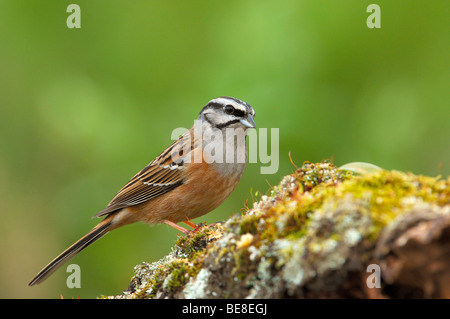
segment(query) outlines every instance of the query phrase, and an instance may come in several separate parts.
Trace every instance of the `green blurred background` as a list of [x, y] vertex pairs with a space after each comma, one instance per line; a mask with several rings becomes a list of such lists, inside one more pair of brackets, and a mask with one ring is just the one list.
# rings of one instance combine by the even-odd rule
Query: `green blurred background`
[[[143, 261], [155, 261], [168, 253], [178, 235], [177, 231], [165, 225], [152, 226], [137, 224], [116, 230], [73, 259], [81, 268], [81, 289], [67, 289], [65, 265], [41, 285], [29, 288], [26, 283], [50, 260], [96, 224], [90, 217], [103, 208], [122, 185], [171, 143], [170, 136], [174, 128], [191, 126], [201, 108], [213, 97], [228, 95], [245, 100], [256, 109], [256, 124], [262, 128], [280, 128], [280, 164], [278, 174], [260, 176], [258, 163], [249, 165], [238, 188], [223, 205], [195, 222], [214, 222], [239, 212], [254, 191], [265, 192], [293, 169], [288, 157], [289, 150], [296, 165], [333, 158], [338, 165], [354, 161], [365, 161], [387, 168], [434, 176], [450, 173], [450, 108], [449, 1], [364, 1], [360, 0], [258, 1], [75, 1], [81, 8], [81, 29], [68, 29], [66, 25], [68, 1], [30, 1], [0, 0], [0, 189], [1, 193], [0, 210], [0, 298], [88, 298], [119, 293], [127, 287], [135, 265]], [[381, 5], [381, 29], [368, 29], [366, 8], [371, 2]]]

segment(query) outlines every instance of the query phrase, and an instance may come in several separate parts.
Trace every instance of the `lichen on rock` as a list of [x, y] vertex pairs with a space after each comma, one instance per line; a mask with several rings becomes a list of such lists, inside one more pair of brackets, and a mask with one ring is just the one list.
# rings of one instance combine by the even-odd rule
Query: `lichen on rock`
[[[395, 171], [377, 170], [362, 174], [340, 169], [328, 162], [318, 163], [305, 163], [292, 174], [284, 177], [279, 184], [253, 203], [253, 207], [231, 217], [225, 222], [202, 227], [188, 236], [180, 236], [169, 254], [158, 262], [138, 264], [128, 289], [120, 295], [106, 298], [295, 298], [358, 297], [362, 298], [417, 297], [450, 297], [450, 278], [449, 269], [450, 233], [450, 179], [434, 178]], [[381, 288], [369, 288], [366, 282], [368, 276], [367, 267], [373, 263], [381, 267]], [[419, 284], [413, 280], [420, 277]]]

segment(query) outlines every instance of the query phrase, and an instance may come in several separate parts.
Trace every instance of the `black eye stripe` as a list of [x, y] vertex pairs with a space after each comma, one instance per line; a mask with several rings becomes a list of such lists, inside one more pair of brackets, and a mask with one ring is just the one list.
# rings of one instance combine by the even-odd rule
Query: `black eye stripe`
[[232, 120], [222, 124], [218, 124], [214, 126], [218, 129], [221, 129], [235, 123], [237, 123], [241, 121], [237, 119], [234, 120]]
[[246, 112], [235, 108], [234, 106], [230, 105], [226, 105], [224, 108], [224, 112], [227, 114], [236, 116], [237, 117], [245, 117], [247, 113]]
[[241, 110], [235, 109], [234, 114], [235, 116], [240, 117], [244, 117], [246, 113], [245, 112]]

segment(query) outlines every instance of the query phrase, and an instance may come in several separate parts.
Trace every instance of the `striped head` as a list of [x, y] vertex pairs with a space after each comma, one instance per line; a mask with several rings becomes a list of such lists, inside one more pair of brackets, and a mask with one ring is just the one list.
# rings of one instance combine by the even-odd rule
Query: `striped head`
[[238, 99], [231, 97], [218, 97], [208, 102], [208, 103], [201, 111], [198, 119], [208, 122], [213, 128], [221, 129], [230, 128], [243, 128], [244, 130], [256, 127], [254, 120], [255, 112], [251, 106], [247, 103]]

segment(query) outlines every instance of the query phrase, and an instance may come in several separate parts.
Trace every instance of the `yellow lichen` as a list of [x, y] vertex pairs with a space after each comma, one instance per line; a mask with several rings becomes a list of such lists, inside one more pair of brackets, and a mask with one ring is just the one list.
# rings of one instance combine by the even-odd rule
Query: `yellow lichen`
[[239, 240], [236, 244], [236, 248], [238, 249], [247, 248], [252, 242], [254, 237], [251, 233], [247, 233], [243, 235], [242, 235]]

